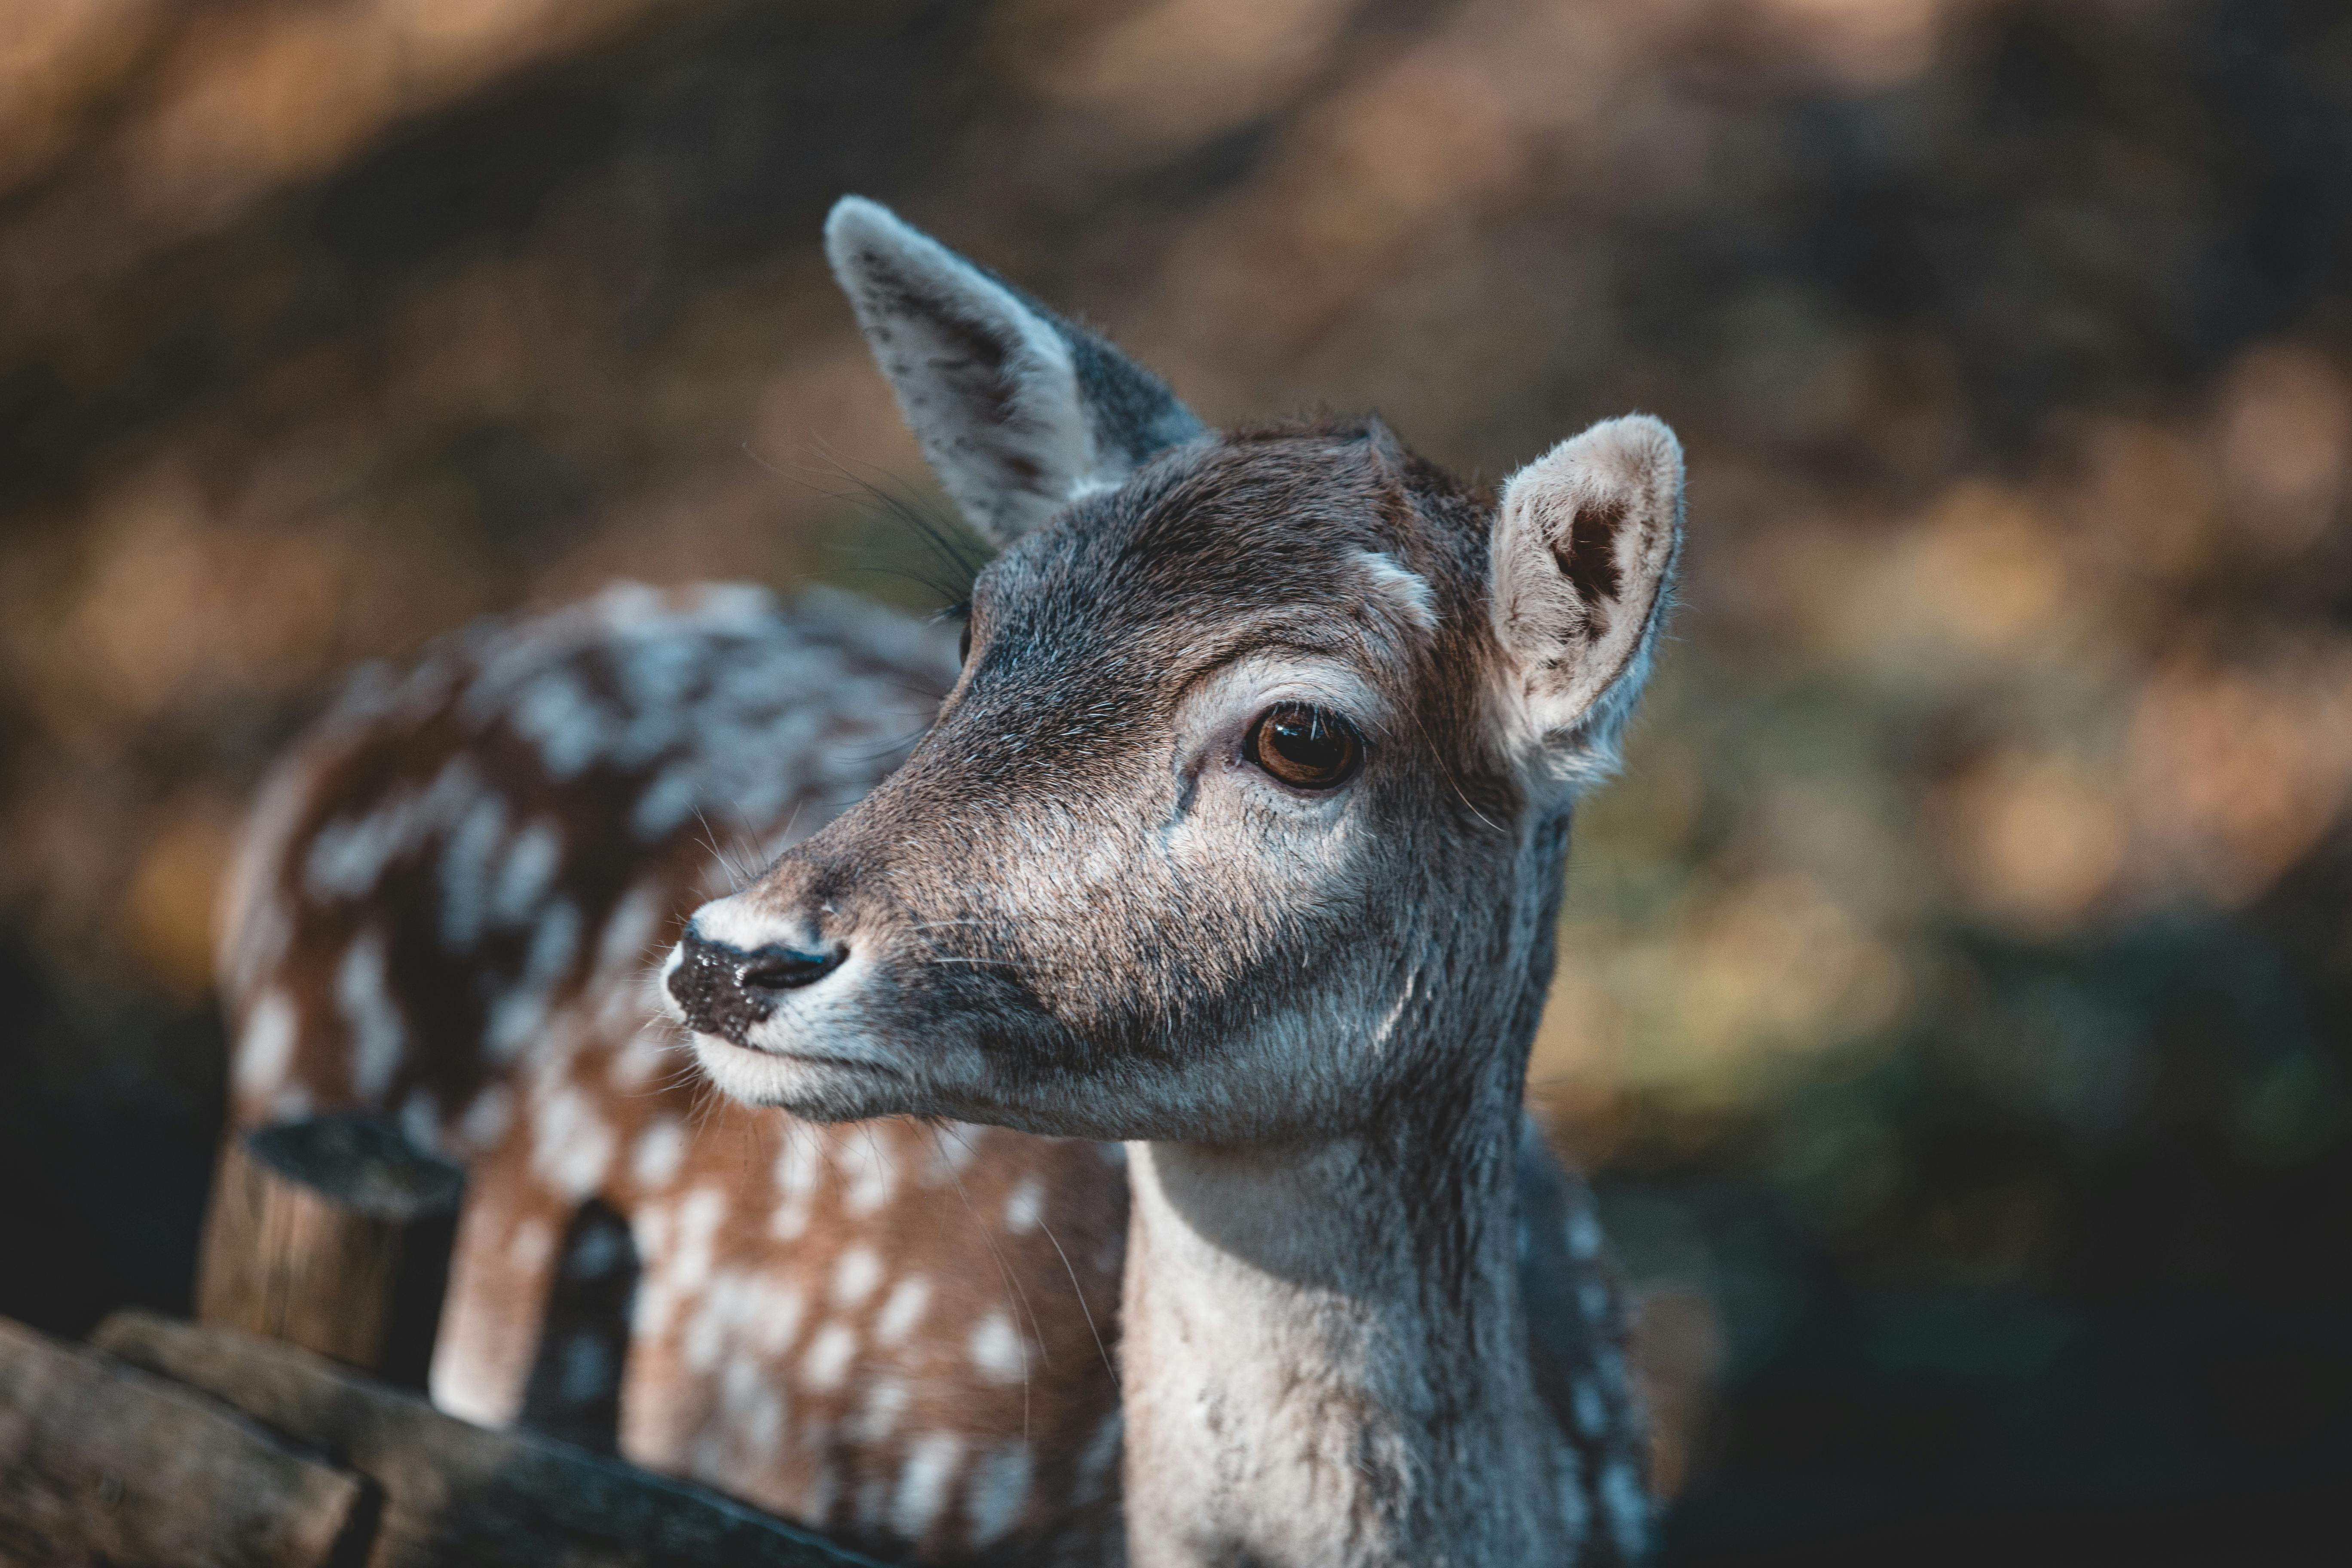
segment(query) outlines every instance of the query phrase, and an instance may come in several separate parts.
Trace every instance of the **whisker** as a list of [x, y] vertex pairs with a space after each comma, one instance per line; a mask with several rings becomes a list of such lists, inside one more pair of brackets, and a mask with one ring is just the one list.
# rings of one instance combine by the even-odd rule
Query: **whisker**
[[[978, 1229], [1007, 1291], [1008, 1305], [1014, 1305], [1013, 1298], [1017, 1295], [1016, 1325], [1019, 1312], [1027, 1311], [1043, 1352], [1044, 1334], [1022, 1289], [1005, 1260], [990, 1227], [981, 1219], [959, 1174], [941, 1149], [941, 1163], [968, 1214]], [[1027, 1346], [1024, 1341], [1020, 1345], [1023, 1361], [1024, 1415], [1023, 1436], [1025, 1443], [1030, 1435], [1031, 1396]], [[933, 1137], [954, 1136], [969, 1153], [973, 1152], [969, 1142], [943, 1127], [933, 1126]]]
[[1112, 1379], [1115, 1387], [1122, 1387], [1118, 1369], [1110, 1357], [1092, 1313], [1083, 1288], [1065, 1250], [1051, 1228], [1041, 1215], [1038, 1222], [1041, 1229], [1054, 1247], [1064, 1266], [1073, 1286], [1073, 1291], [1097, 1349], [1098, 1355]]

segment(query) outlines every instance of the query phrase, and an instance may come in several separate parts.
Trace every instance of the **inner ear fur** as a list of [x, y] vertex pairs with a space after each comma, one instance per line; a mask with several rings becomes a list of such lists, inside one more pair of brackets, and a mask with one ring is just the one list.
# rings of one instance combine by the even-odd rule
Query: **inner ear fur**
[[1682, 533], [1683, 458], [1673, 431], [1654, 417], [1636, 414], [1596, 424], [1513, 474], [1505, 487], [1492, 537], [1490, 608], [1517, 700], [1548, 763], [1566, 774], [1597, 777], [1614, 770], [1619, 735], [1646, 678], [1653, 646], [1668, 605]]
[[1100, 338], [1070, 324], [1018, 289], [910, 226], [878, 204], [854, 195], [837, 202], [824, 227], [828, 258], [929, 465], [965, 516], [993, 542], [1007, 546], [1083, 493], [1118, 483], [1152, 455], [1200, 435], [1204, 427], [1160, 381]]

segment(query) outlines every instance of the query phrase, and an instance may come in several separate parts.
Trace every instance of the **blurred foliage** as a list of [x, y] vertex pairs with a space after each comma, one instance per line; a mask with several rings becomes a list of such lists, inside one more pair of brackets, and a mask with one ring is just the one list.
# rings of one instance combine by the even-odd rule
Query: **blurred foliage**
[[1693, 470], [1687, 601], [1623, 781], [1584, 813], [1535, 1096], [1600, 1175], [1618, 1247], [1646, 1296], [1646, 1347], [1685, 1552], [1837, 1530], [1912, 1552], [1954, 1520], [2046, 1543], [2132, 1507], [2147, 1541], [2179, 1541], [2183, 1508], [2265, 1519], [2352, 1458], [2352, 1070], [2340, 1022], [2352, 1000], [2352, 12], [2281, 0], [43, 0], [0, 10], [0, 1309], [69, 1329], [122, 1296], [178, 1304], [218, 1107], [220, 1046], [205, 997], [209, 910], [241, 802], [263, 763], [356, 659], [395, 658], [487, 609], [566, 598], [611, 578], [834, 578], [919, 606], [923, 587], [860, 564], [920, 554], [856, 500], [862, 484], [928, 484], [824, 270], [815, 229], [835, 195], [863, 190], [1113, 331], [1214, 420], [1307, 406], [1375, 407], [1429, 456], [1496, 476], [1593, 417], [1643, 406], [1684, 433]]

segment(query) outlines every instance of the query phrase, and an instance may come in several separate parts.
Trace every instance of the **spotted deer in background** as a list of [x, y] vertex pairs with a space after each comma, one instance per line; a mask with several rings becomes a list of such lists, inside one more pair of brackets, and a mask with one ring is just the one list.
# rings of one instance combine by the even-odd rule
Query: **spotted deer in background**
[[[471, 1179], [431, 1392], [459, 1415], [545, 1426], [730, 1491], [879, 1554], [923, 1563], [1616, 1563], [1639, 1554], [1646, 1528], [1641, 1432], [1591, 1197], [1528, 1128], [1525, 1061], [1548, 978], [1571, 803], [1607, 773], [1649, 659], [1679, 543], [1680, 454], [1654, 420], [1596, 426], [1484, 495], [1412, 457], [1376, 422], [1209, 431], [1149, 372], [869, 203], [850, 198], [827, 223], [828, 253], [900, 405], [949, 495], [1003, 552], [975, 582], [961, 664], [934, 629], [832, 595], [620, 588], [569, 611], [469, 630], [405, 676], [356, 685], [266, 786], [236, 879], [225, 959], [239, 1123], [373, 1107], [467, 1164]], [[740, 890], [709, 845], [709, 821], [743, 825], [769, 868]]]

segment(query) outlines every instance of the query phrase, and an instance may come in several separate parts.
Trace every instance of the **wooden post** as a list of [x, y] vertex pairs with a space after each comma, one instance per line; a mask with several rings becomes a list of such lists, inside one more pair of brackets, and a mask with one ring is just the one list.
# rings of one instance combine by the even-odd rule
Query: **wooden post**
[[[131, 1311], [111, 1316], [94, 1337], [98, 1347], [130, 1364], [219, 1397], [267, 1428], [314, 1449], [382, 1487], [382, 1510], [364, 1568], [512, 1568], [518, 1564], [560, 1564], [566, 1568], [669, 1568], [677, 1564], [727, 1563], [728, 1568], [879, 1568], [873, 1561], [701, 1487], [638, 1469], [530, 1431], [479, 1428], [286, 1346]], [[0, 1563], [12, 1562], [0, 1537]]]
[[372, 1538], [382, 1500], [374, 1485], [346, 1468], [273, 1436], [222, 1401], [91, 1349], [62, 1343], [0, 1318], [0, 1564], [169, 1563], [180, 1568], [335, 1568], [357, 1563]]
[[392, 1125], [375, 1118], [341, 1115], [273, 1126], [226, 1140], [199, 1258], [198, 1321], [298, 1344], [400, 1386], [423, 1390], [443, 1303], [463, 1183], [460, 1168], [416, 1149]]

